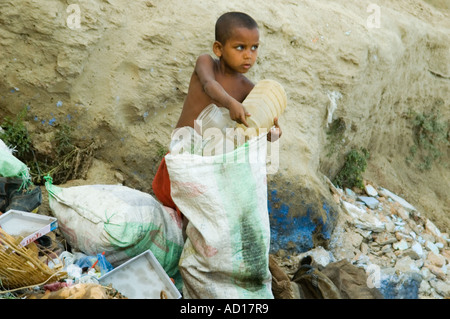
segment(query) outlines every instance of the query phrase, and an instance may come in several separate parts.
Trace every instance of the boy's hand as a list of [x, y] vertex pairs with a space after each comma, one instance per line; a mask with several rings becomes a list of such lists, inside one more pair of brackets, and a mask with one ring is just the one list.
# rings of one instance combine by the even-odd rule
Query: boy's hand
[[230, 118], [240, 124], [242, 124], [248, 127], [248, 124], [246, 120], [246, 117], [251, 115], [245, 109], [242, 104], [235, 100], [229, 105], [229, 110]]
[[282, 135], [282, 131], [278, 123], [278, 119], [276, 116], [274, 119], [274, 127], [272, 127], [267, 135], [267, 140], [270, 142], [274, 142], [278, 140], [281, 136]]

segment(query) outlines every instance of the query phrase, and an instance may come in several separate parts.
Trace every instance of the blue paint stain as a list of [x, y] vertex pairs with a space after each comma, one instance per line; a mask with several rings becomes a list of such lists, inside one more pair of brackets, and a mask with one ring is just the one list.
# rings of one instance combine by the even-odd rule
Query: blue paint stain
[[57, 119], [53, 118], [49, 120], [48, 124], [52, 126], [53, 126], [53, 125], [56, 120]]
[[63, 104], [63, 102], [62, 101], [58, 101], [56, 104], [57, 107], [61, 107]]
[[[306, 205], [306, 214], [302, 216], [293, 216], [290, 212], [290, 207], [287, 203], [282, 203], [280, 198], [276, 196], [278, 191], [272, 189], [270, 201], [268, 199], [268, 208], [270, 221], [271, 239], [271, 251], [276, 252], [281, 249], [288, 250], [294, 250], [299, 253], [307, 251], [314, 248], [314, 236], [319, 236], [326, 240], [330, 239], [337, 213], [332, 210], [329, 205], [323, 203], [322, 208], [324, 212], [317, 212], [317, 206], [313, 205]], [[321, 217], [325, 211], [325, 220]]]

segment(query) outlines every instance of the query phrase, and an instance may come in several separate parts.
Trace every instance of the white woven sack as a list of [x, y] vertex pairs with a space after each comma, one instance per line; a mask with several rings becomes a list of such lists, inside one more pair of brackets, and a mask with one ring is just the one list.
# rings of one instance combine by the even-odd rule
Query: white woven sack
[[183, 290], [184, 298], [273, 298], [271, 287], [271, 276], [268, 265], [269, 259], [270, 233], [267, 203], [266, 154], [266, 135], [262, 134], [232, 152], [216, 156], [204, 156], [186, 153], [178, 154], [170, 153], [165, 157], [171, 182], [171, 192], [173, 200], [183, 214], [189, 221], [186, 231], [187, 239], [180, 260], [180, 270], [183, 280]]
[[149, 194], [121, 185], [87, 185], [63, 188], [53, 185], [47, 181], [46, 186], [49, 193], [49, 201], [50, 207], [58, 221], [59, 228], [71, 247], [88, 255], [95, 255], [104, 251], [108, 261], [115, 267], [145, 251], [150, 249], [169, 276], [181, 282], [178, 270], [178, 263], [184, 242], [181, 227], [181, 221], [174, 210], [167, 210], [155, 199]]

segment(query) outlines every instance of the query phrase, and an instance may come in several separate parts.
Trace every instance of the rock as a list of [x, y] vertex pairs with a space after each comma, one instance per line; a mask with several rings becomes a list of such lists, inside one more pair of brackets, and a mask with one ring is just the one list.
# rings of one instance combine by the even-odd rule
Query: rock
[[442, 280], [446, 280], [446, 277], [447, 271], [445, 267], [438, 267], [432, 264], [425, 264], [424, 267], [428, 268], [435, 276]]
[[405, 250], [409, 248], [409, 246], [407, 242], [405, 241], [407, 240], [402, 239], [402, 240], [393, 244], [393, 248], [397, 250]]
[[422, 247], [418, 242], [414, 241], [411, 246], [411, 250], [412, 250], [421, 258], [425, 257], [424, 256], [424, 252]]
[[375, 242], [377, 243], [381, 246], [389, 244], [392, 244], [397, 242], [397, 240], [391, 233], [385, 232], [381, 232], [383, 233], [379, 233], [376, 235]]
[[445, 257], [443, 258], [446, 258], [447, 262], [447, 264], [450, 264], [450, 250], [448, 249], [444, 249], [446, 250], [442, 250], [441, 254], [443, 254], [441, 255]]
[[368, 247], [367, 243], [362, 242], [359, 249], [360, 249], [361, 253], [365, 254], [366, 256], [369, 252], [369, 245]]
[[427, 258], [426, 260], [432, 264], [438, 267], [441, 267], [445, 265], [446, 261], [445, 257], [439, 254], [436, 254], [432, 251], [431, 250], [428, 254]]
[[392, 221], [390, 217], [383, 214], [380, 214], [378, 217], [378, 218], [385, 226], [386, 231], [390, 232], [394, 232], [396, 227], [394, 223]]
[[446, 282], [439, 280], [430, 280], [429, 283], [435, 290], [437, 293], [446, 298], [449, 298], [450, 296], [450, 284]]
[[114, 175], [114, 177], [118, 180], [119, 184], [120, 182], [122, 185], [125, 180], [124, 176], [119, 172], [115, 172]]
[[428, 281], [434, 278], [435, 278], [435, 276], [431, 271], [430, 269], [426, 267], [422, 267], [420, 273], [422, 277], [425, 281]]
[[343, 202], [344, 211], [348, 213], [351, 218], [351, 222], [357, 227], [367, 230], [370, 230], [376, 232], [381, 232], [385, 230], [385, 226], [375, 217], [364, 210], [348, 202], [344, 201]]
[[442, 236], [442, 235], [439, 229], [428, 219], [426, 219], [425, 226], [425, 230], [430, 232], [435, 238], [441, 238]]
[[397, 209], [397, 213], [399, 217], [400, 217], [404, 220], [408, 220], [410, 217], [410, 215], [408, 211], [402, 207], [398, 207]]
[[355, 228], [354, 231], [360, 234], [363, 238], [367, 239], [371, 238], [372, 231], [368, 230], [364, 230], [359, 228]]
[[350, 197], [352, 198], [356, 198], [356, 193], [350, 189], [349, 188], [345, 188], [345, 194]]
[[359, 201], [360, 200], [367, 206], [371, 209], [373, 210], [377, 208], [380, 202], [375, 198], [366, 196], [358, 196]]
[[432, 293], [431, 288], [431, 286], [427, 280], [422, 280], [422, 281], [419, 288], [419, 293], [425, 294], [426, 295], [430, 295]]
[[433, 243], [431, 241], [427, 240], [425, 243], [425, 247], [432, 252], [436, 254], [439, 254], [439, 250], [437, 246]]
[[424, 233], [426, 232], [422, 233], [422, 235], [421, 235], [424, 240], [426, 241], [430, 241], [431, 243], [435, 243], [436, 241], [435, 242], [435, 238], [432, 234], [428, 233]]
[[336, 260], [336, 259], [330, 251], [325, 250], [322, 246], [319, 246], [306, 252], [298, 255], [296, 258], [297, 258], [299, 262], [302, 259], [307, 256], [311, 256], [313, 260], [313, 263], [323, 267], [327, 266], [329, 263], [337, 261]]
[[415, 250], [411, 249], [407, 249], [403, 251], [400, 256], [403, 257], [409, 256], [411, 259], [416, 260], [420, 260], [421, 258], [421, 257]]
[[388, 190], [384, 188], [381, 188], [379, 192], [379, 194], [383, 195], [383, 196], [391, 198], [394, 201], [398, 203], [404, 207], [408, 212], [417, 210], [415, 208], [415, 207], [402, 198], [393, 193]]
[[385, 254], [387, 254], [391, 252], [392, 252], [392, 245], [390, 244], [386, 244], [388, 245], [384, 245], [381, 249], [381, 252]]
[[378, 196], [378, 192], [376, 190], [372, 185], [368, 184], [365, 185], [365, 190], [366, 194], [373, 197]]
[[414, 239], [412, 237], [408, 235], [401, 232], [395, 232], [395, 236], [398, 241], [400, 241], [404, 239], [405, 240], [409, 242], [410, 242]]
[[409, 256], [405, 256], [398, 259], [395, 264], [395, 269], [401, 273], [409, 273], [411, 272], [420, 274], [420, 270]]
[[386, 299], [417, 299], [420, 285], [422, 280], [421, 274], [412, 272], [397, 274], [396, 269], [392, 268], [386, 268], [381, 270], [381, 282], [379, 290], [383, 295]]

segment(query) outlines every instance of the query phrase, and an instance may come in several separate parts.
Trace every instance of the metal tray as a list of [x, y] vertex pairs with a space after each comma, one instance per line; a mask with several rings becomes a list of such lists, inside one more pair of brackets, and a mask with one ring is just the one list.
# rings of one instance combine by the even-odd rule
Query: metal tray
[[163, 290], [167, 299], [180, 299], [181, 295], [151, 251], [147, 250], [139, 255], [127, 261], [101, 277], [99, 279], [100, 284], [107, 286], [112, 283], [112, 287], [118, 290], [121, 294], [130, 299], [161, 299], [161, 293]]
[[25, 246], [46, 234], [58, 228], [57, 219], [53, 217], [38, 214], [15, 210], [10, 210], [0, 216], [0, 227], [7, 233], [12, 236], [23, 237], [22, 241], [20, 243], [21, 246]]

